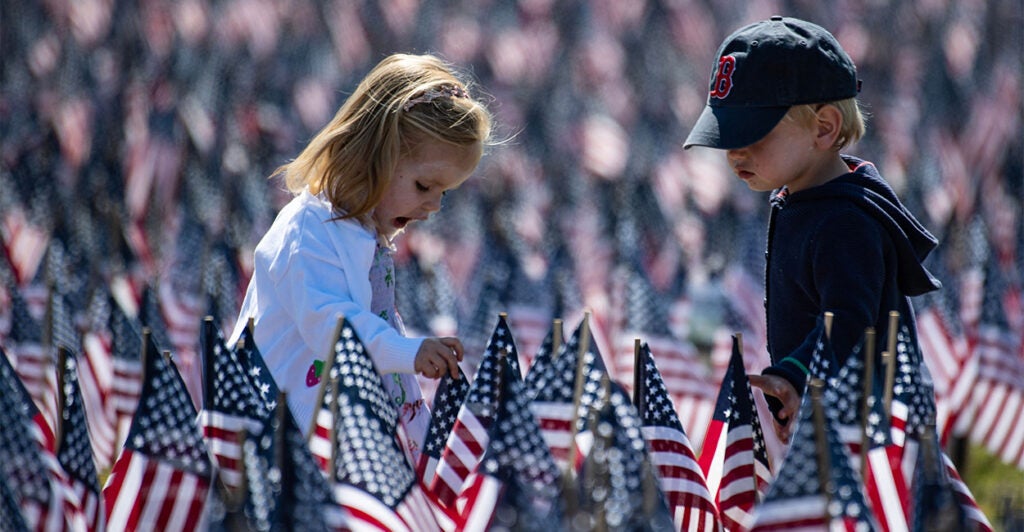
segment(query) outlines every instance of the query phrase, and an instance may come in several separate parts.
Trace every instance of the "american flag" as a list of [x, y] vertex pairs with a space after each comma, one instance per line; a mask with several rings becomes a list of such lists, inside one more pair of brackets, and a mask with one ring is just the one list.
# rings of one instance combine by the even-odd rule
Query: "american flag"
[[[892, 443], [888, 417], [882, 398], [883, 389], [879, 371], [867, 376], [863, 352], [865, 345], [863, 341], [857, 345], [833, 378], [825, 391], [825, 404], [829, 405], [838, 436], [848, 449], [851, 465], [856, 471], [860, 471], [868, 501], [882, 530], [904, 530], [908, 521], [906, 510], [909, 503], [909, 491], [900, 466], [900, 449]], [[866, 421], [862, 413], [866, 378], [872, 379], [872, 393], [868, 398], [868, 411]], [[866, 459], [866, 463], [861, 463], [861, 455]]]
[[977, 379], [977, 359], [970, 359], [970, 351], [966, 336], [958, 323], [958, 317], [947, 298], [942, 292], [926, 295], [927, 305], [917, 312], [918, 339], [925, 362], [931, 373], [936, 394], [937, 424], [941, 441], [946, 442], [952, 434], [959, 418], [970, 401], [970, 396]]
[[1016, 421], [1024, 416], [1024, 355], [1024, 332], [1010, 327], [1004, 297], [1009, 291], [1006, 274], [993, 265], [986, 274], [980, 323], [978, 327], [975, 350], [978, 366], [978, 376], [973, 391], [972, 401], [976, 420], [969, 432], [971, 440], [984, 446], [1007, 463], [1024, 468], [1024, 426]]
[[431, 414], [431, 420], [426, 435], [423, 448], [417, 468], [417, 475], [425, 487], [429, 487], [433, 481], [437, 465], [445, 448], [446, 443], [456, 422], [457, 416], [470, 388], [469, 380], [459, 367], [459, 379], [454, 379], [447, 373], [442, 377], [434, 397]]
[[[608, 381], [607, 387], [590, 415], [590, 431], [585, 435], [592, 440], [578, 478], [579, 509], [596, 526], [604, 526], [608, 530], [620, 531], [647, 530], [666, 530], [674, 528], [673, 517], [659, 484], [655, 467], [649, 457], [641, 428], [641, 419], [622, 386]], [[582, 517], [575, 514], [572, 518], [575, 523]]]
[[771, 479], [771, 471], [759, 418], [755, 405], [751, 388], [746, 374], [738, 336], [734, 336], [732, 359], [721, 384], [713, 418], [707, 430], [699, 461], [708, 484], [709, 492], [715, 496], [723, 525], [728, 529], [750, 526], [751, 511], [764, 494]]
[[541, 434], [540, 427], [529, 409], [530, 400], [524, 383], [520, 380], [507, 359], [499, 359], [498, 398], [491, 431], [483, 457], [470, 476], [456, 504], [460, 514], [459, 530], [476, 531], [502, 529], [540, 530], [561, 527], [561, 508], [560, 501], [561, 475]]
[[287, 414], [287, 407], [282, 400], [279, 409], [261, 421], [260, 431], [255, 433], [246, 432], [240, 447], [241, 486], [224, 490], [218, 500], [221, 507], [217, 515], [211, 515], [210, 531], [253, 530], [308, 530], [315, 531], [344, 530], [346, 514], [340, 505], [335, 503], [330, 485], [310, 451], [304, 436], [292, 417]]
[[[251, 327], [247, 327], [242, 332], [239, 343], [235, 346], [235, 350], [237, 359], [245, 370], [253, 388], [266, 406], [267, 410], [272, 411], [277, 409], [280, 391], [256, 344]], [[292, 417], [291, 409], [285, 409], [286, 417]]]
[[[533, 398], [530, 407], [539, 422], [544, 438], [551, 450], [553, 456], [561, 468], [568, 466], [574, 445], [573, 435], [585, 430], [589, 412], [600, 396], [602, 380], [608, 376], [604, 361], [590, 333], [587, 321], [590, 315], [585, 315], [569, 340], [561, 345], [558, 356], [534, 381]], [[576, 469], [581, 465], [583, 456], [577, 451], [573, 465]], [[574, 406], [575, 392], [578, 385], [581, 392], [579, 404]]]
[[332, 485], [336, 501], [341, 504], [349, 516], [348, 528], [352, 530], [433, 530], [438, 528], [429, 500], [418, 483], [415, 473], [399, 446], [396, 433], [398, 412], [389, 401], [380, 376], [362, 342], [348, 321], [342, 317], [334, 347], [334, 354], [319, 411], [315, 416], [316, 424], [310, 443], [313, 452]]
[[113, 369], [113, 377], [110, 389], [110, 402], [112, 403], [116, 434], [115, 444], [119, 449], [122, 445], [130, 424], [139, 403], [142, 386], [142, 364], [141, 355], [143, 347], [141, 332], [138, 322], [127, 315], [117, 300], [112, 298], [109, 328], [110, 336], [111, 365]]
[[914, 472], [911, 520], [907, 522], [916, 530], [955, 530], [992, 531], [992, 526], [974, 502], [973, 498], [946, 454], [941, 449], [934, 426], [926, 425], [921, 435], [918, 455]]
[[4, 252], [8, 262], [11, 266], [16, 277], [15, 282], [20, 284], [34, 278], [38, 269], [44, 258], [50, 239], [49, 230], [41, 225], [30, 219], [21, 205], [15, 205], [4, 213], [0, 230], [3, 237]]
[[88, 414], [89, 429], [96, 465], [101, 470], [108, 470], [114, 460], [119, 443], [115, 442], [116, 436], [116, 420], [111, 393], [114, 375], [111, 336], [108, 326], [112, 302], [108, 292], [96, 289], [88, 310], [91, 322], [83, 335], [81, 356], [78, 361], [78, 370], [83, 404]]
[[56, 425], [57, 408], [56, 403], [56, 367], [54, 359], [54, 352], [45, 342], [43, 324], [32, 315], [25, 299], [15, 285], [9, 288], [12, 318], [11, 329], [7, 339], [7, 346], [13, 358], [13, 364], [25, 387], [52, 431]]
[[77, 360], [73, 352], [61, 346], [63, 365], [60, 375], [60, 414], [59, 435], [56, 453], [57, 459], [66, 474], [67, 489], [74, 494], [72, 498], [79, 504], [73, 511], [83, 519], [86, 530], [105, 530], [105, 515], [96, 466], [93, 455], [86, 412], [79, 389]]
[[551, 364], [553, 358], [557, 353], [554, 347], [555, 342], [560, 342], [564, 341], [564, 333], [561, 320], [552, 320], [547, 333], [537, 349], [524, 379], [528, 393], [534, 393], [535, 389], [535, 383], [539, 377], [544, 372], [546, 367]]
[[52, 450], [55, 442], [53, 433], [41, 415], [15, 371], [6, 353], [0, 348], [0, 416], [0, 426], [5, 427], [0, 433], [0, 473], [4, 484], [11, 487], [15, 500], [19, 501], [22, 517], [31, 530], [58, 530], [64, 526], [64, 501], [60, 466]]
[[[895, 444], [900, 450], [900, 464], [905, 484], [913, 490], [919, 489], [914, 486], [915, 470], [920, 465], [919, 456], [923, 447], [934, 443], [923, 444], [923, 438], [936, 438], [934, 423], [936, 413], [932, 386], [924, 377], [924, 373], [920, 370], [921, 356], [912, 338], [910, 330], [906, 323], [901, 323], [896, 342], [896, 362], [891, 413], [892, 437]], [[970, 520], [981, 529], [991, 529], [989, 522], [978, 506], [971, 492], [961, 479], [954, 463], [942, 452], [946, 473], [962, 507]]]
[[662, 491], [665, 496], [677, 530], [712, 531], [722, 530], [716, 504], [707, 487], [706, 479], [697, 461], [696, 454], [679, 419], [653, 356], [646, 344], [641, 344], [641, 359], [646, 362], [642, 368], [642, 388], [638, 394], [643, 436], [648, 446], [650, 459], [658, 471]]
[[15, 531], [30, 530], [25, 518], [22, 514], [18, 499], [7, 482], [0, 482], [0, 529]]
[[[443, 507], [452, 507], [468, 476], [478, 463], [487, 445], [488, 431], [494, 418], [498, 404], [499, 376], [504, 363], [511, 365], [516, 378], [522, 379], [517, 350], [504, 316], [500, 315], [483, 355], [469, 390], [460, 408], [437, 465], [429, 490]], [[501, 362], [504, 357], [507, 362]]]
[[143, 356], [144, 374], [138, 405], [121, 453], [116, 461], [103, 489], [108, 527], [124, 530], [154, 530], [191, 531], [205, 526], [207, 501], [214, 481], [214, 467], [196, 419], [198, 414], [187, 390], [173, 365], [156, 350], [151, 338], [147, 333], [145, 340], [148, 344]]
[[[790, 422], [798, 423], [791, 437], [791, 443], [776, 477], [762, 502], [755, 507], [749, 529], [753, 532], [776, 530], [844, 530], [849, 531], [874, 530], [878, 528], [865, 501], [861, 485], [850, 463], [846, 446], [842, 444], [830, 413], [835, 408], [824, 403], [828, 401], [809, 390], [804, 395], [797, 418]], [[815, 414], [815, 409], [822, 413], [820, 425]], [[826, 450], [826, 456], [820, 456], [819, 449]]]
[[234, 351], [226, 346], [220, 329], [211, 318], [204, 321], [200, 341], [204, 363], [204, 402], [198, 421], [223, 481], [228, 488], [238, 488], [242, 483], [242, 448], [243, 434], [258, 434], [262, 431], [263, 421], [271, 415], [266, 404], [258, 395], [247, 374], [236, 358]]

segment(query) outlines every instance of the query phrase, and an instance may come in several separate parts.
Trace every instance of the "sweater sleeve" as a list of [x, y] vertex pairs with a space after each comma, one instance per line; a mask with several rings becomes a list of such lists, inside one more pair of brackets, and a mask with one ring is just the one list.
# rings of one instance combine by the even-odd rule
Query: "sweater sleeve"
[[279, 255], [273, 258], [270, 273], [278, 292], [278, 300], [294, 321], [304, 342], [316, 353], [329, 354], [333, 340], [330, 336], [342, 315], [353, 325], [381, 373], [414, 373], [414, 360], [423, 338], [405, 338], [384, 320], [370, 311], [370, 293], [368, 273], [374, 245], [371, 237], [361, 241], [358, 237], [350, 239], [345, 249], [339, 249], [327, 234], [334, 222], [325, 222], [314, 216], [304, 216], [297, 222], [286, 244], [279, 246]]

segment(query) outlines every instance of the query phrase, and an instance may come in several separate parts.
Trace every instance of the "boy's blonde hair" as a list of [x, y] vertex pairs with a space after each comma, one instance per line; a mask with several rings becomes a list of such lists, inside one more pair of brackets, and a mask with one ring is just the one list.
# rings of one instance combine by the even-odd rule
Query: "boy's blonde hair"
[[308, 186], [313, 194], [324, 193], [340, 218], [353, 218], [365, 222], [388, 186], [398, 160], [427, 138], [467, 147], [488, 144], [491, 135], [492, 117], [483, 104], [469, 96], [466, 83], [460, 80], [452, 66], [433, 55], [394, 54], [381, 61], [364, 78], [326, 126], [322, 128], [294, 160], [276, 169], [272, 176], [283, 175], [287, 189], [296, 194]]
[[842, 126], [838, 137], [831, 148], [838, 150], [857, 142], [864, 134], [866, 130], [866, 119], [856, 98], [851, 98], [842, 100], [820, 104], [807, 104], [791, 106], [784, 119], [790, 120], [807, 127], [813, 127], [816, 119], [816, 114], [822, 105], [832, 105], [840, 111], [842, 118]]

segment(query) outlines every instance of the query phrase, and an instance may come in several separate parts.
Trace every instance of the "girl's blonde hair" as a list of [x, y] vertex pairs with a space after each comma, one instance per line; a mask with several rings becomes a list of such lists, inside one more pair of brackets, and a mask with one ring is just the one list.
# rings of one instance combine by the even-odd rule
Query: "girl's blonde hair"
[[866, 130], [866, 118], [856, 97], [822, 104], [810, 104], [798, 105], [791, 107], [787, 114], [787, 118], [807, 127], [813, 127], [816, 119], [816, 114], [822, 105], [832, 105], [840, 111], [843, 123], [833, 148], [837, 150], [852, 144], [861, 139]]
[[276, 169], [272, 176], [283, 176], [287, 189], [296, 194], [308, 186], [313, 194], [324, 193], [340, 218], [352, 218], [364, 221], [382, 198], [399, 158], [413, 149], [424, 139], [429, 138], [461, 146], [485, 145], [490, 141], [492, 118], [483, 103], [470, 97], [466, 83], [460, 80], [452, 66], [433, 55], [394, 54], [381, 61], [364, 78], [326, 126], [322, 128], [294, 160]]

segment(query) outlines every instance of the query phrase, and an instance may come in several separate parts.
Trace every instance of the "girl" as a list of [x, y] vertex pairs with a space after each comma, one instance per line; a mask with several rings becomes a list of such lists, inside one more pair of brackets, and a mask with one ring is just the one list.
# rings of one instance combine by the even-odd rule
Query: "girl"
[[458, 187], [475, 171], [491, 133], [491, 116], [482, 103], [470, 97], [466, 86], [449, 65], [432, 56], [396, 54], [383, 59], [363, 80], [333, 118], [293, 161], [278, 168], [272, 176], [281, 176], [295, 197], [283, 208], [255, 250], [254, 270], [230, 342], [236, 342], [250, 317], [254, 318], [255, 341], [278, 384], [288, 392], [289, 407], [301, 427], [309, 427], [333, 340], [331, 336], [339, 316], [344, 315], [356, 329], [382, 375], [387, 391], [398, 407], [408, 440], [403, 442], [410, 457], [415, 461], [430, 418], [414, 373], [437, 380], [447, 371], [456, 379], [464, 347], [455, 337], [405, 338], [401, 319], [395, 311], [392, 240], [412, 222], [424, 220], [440, 209], [443, 194]]

